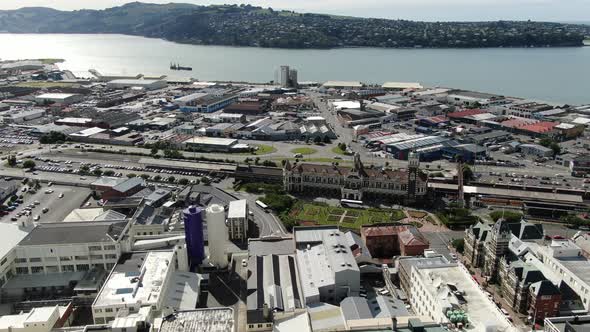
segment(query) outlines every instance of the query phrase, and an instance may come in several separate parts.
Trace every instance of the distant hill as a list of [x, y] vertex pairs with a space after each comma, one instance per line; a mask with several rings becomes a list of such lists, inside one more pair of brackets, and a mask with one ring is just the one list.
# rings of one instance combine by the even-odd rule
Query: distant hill
[[33, 7], [0, 12], [0, 31], [14, 33], [115, 33], [167, 39], [176, 42], [196, 44], [293, 48], [376, 47], [427, 47], [432, 48], [455, 47], [461, 48], [474, 47], [510, 47], [581, 46], [585, 36], [590, 36], [590, 27], [586, 25], [523, 21], [474, 22], [417, 22], [411, 21], [345, 17], [317, 14], [303, 14], [245, 5], [200, 6], [187, 4], [150, 4], [134, 2], [118, 7], [101, 10], [60, 11], [48, 8]]

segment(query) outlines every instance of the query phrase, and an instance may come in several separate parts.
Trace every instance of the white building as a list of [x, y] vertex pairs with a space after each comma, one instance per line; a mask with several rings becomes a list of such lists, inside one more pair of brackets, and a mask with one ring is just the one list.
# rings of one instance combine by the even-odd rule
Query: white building
[[25, 238], [33, 227], [22, 224], [14, 224], [1, 222], [0, 225], [0, 287], [10, 278], [15, 274], [15, 257], [16, 259], [15, 249], [16, 245], [24, 238]]
[[60, 318], [60, 309], [59, 305], [54, 307], [47, 307], [33, 308], [30, 312], [13, 315], [8, 315], [0, 316], [0, 332], [50, 332]]
[[155, 90], [165, 88], [167, 85], [166, 81], [162, 80], [138, 79], [118, 79], [116, 80], [112, 80], [107, 83], [107, 88], [112, 89], [140, 88], [146, 90]]
[[15, 247], [15, 274], [42, 274], [87, 271], [94, 267], [99, 267], [109, 270], [113, 267], [120, 257], [123, 247], [127, 246], [121, 240], [127, 231], [128, 222], [107, 222], [96, 222], [42, 223], [35, 228]]
[[247, 239], [248, 223], [248, 215], [247, 200], [243, 199], [230, 202], [228, 210], [227, 224], [229, 232], [229, 238], [233, 240], [239, 240], [244, 241]]
[[448, 311], [461, 311], [460, 316], [465, 318], [458, 318], [462, 323], [470, 326], [469, 330], [480, 332], [499, 331], [518, 331], [492, 301], [483, 292], [463, 265], [457, 264], [450, 266], [434, 266], [412, 267], [410, 283], [411, 287], [411, 305], [415, 314], [428, 317], [437, 323], [446, 324], [452, 322], [455, 318], [449, 316]]
[[43, 117], [47, 113], [42, 109], [33, 109], [29, 110], [26, 110], [14, 112], [7, 111], [2, 114], [2, 118], [4, 123], [9, 123], [18, 124]]
[[49, 102], [59, 104], [65, 104], [63, 105], [72, 104], [78, 102], [82, 100], [82, 96], [77, 94], [61, 93], [45, 93], [35, 97], [35, 102], [43, 104]]
[[95, 324], [103, 324], [114, 320], [120, 310], [124, 310], [130, 313], [138, 312], [142, 308], [147, 307], [153, 310], [160, 310], [166, 306], [166, 294], [175, 269], [175, 251], [153, 251], [146, 253], [135, 253], [119, 264], [113, 269], [92, 305], [92, 311]]
[[303, 291], [304, 303], [309, 304], [323, 302], [338, 303], [346, 297], [358, 295], [360, 288], [360, 271], [344, 235], [336, 226], [326, 226], [322, 227], [295, 227], [294, 236], [296, 247], [296, 259], [299, 270], [300, 282]]
[[552, 240], [551, 245], [539, 248], [539, 258], [543, 263], [545, 267], [549, 269], [571, 288], [575, 292], [579, 295], [586, 310], [590, 310], [590, 262], [583, 254], [582, 249], [570, 240]]

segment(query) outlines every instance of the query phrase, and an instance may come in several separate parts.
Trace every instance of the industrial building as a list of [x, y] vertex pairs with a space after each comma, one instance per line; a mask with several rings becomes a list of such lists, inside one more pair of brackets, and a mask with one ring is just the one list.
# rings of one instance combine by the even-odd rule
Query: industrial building
[[61, 273], [81, 271], [87, 271], [95, 267], [99, 267], [109, 271], [115, 264], [121, 256], [123, 235], [127, 232], [128, 222], [124, 221], [107, 222], [106, 221], [94, 222], [44, 223], [37, 226], [25, 237], [18, 244], [15, 249], [15, 271], [17, 275], [26, 274], [42, 274]]
[[185, 148], [208, 152], [235, 152], [244, 151], [248, 150], [249, 146], [244, 144], [239, 144], [237, 139], [225, 138], [201, 137], [195, 137], [187, 140], [182, 143], [187, 147]]
[[234, 310], [230, 307], [223, 307], [221, 308], [213, 308], [190, 310], [185, 310], [177, 311], [161, 320], [161, 325], [157, 327], [159, 332], [197, 331], [202, 332], [236, 332], [236, 323], [234, 320]]
[[184, 112], [194, 112], [211, 113], [219, 110], [231, 104], [237, 100], [239, 89], [224, 89], [220, 90], [204, 90], [175, 99], [175, 103], [180, 106], [180, 110]]
[[53, 103], [58, 104], [67, 105], [79, 102], [83, 99], [83, 95], [64, 93], [46, 93], [36, 96], [35, 99], [36, 103], [41, 104]]
[[6, 111], [0, 114], [2, 118], [2, 122], [9, 124], [21, 124], [31, 120], [37, 119], [45, 116], [46, 112], [44, 109], [32, 109], [30, 110], [25, 110], [12, 112], [10, 111]]
[[140, 79], [118, 79], [107, 82], [107, 89], [122, 89], [135, 88], [145, 90], [156, 90], [161, 89], [166, 87], [167, 85], [166, 81], [162, 80]]
[[299, 267], [300, 281], [302, 287], [304, 303], [308, 305], [320, 302], [337, 303], [349, 296], [357, 296], [360, 290], [360, 271], [356, 261], [345, 238], [344, 233], [340, 232], [337, 226], [323, 226], [321, 227], [295, 227], [293, 233], [295, 244], [297, 266]]
[[[176, 278], [176, 251], [151, 251], [149, 252], [135, 252], [124, 256], [118, 264], [114, 267], [92, 305], [92, 313], [95, 324], [102, 324], [110, 322], [121, 316], [125, 316], [131, 313], [139, 313], [150, 317], [154, 312], [167, 308], [179, 310], [194, 309], [197, 303], [198, 294], [199, 290], [186, 286], [191, 283], [191, 279], [198, 280], [198, 275], [184, 272], [185, 278]], [[165, 296], [170, 292], [174, 293], [174, 297]], [[174, 300], [175, 296], [181, 300]]]
[[247, 205], [247, 200], [243, 199], [230, 202], [229, 204], [227, 220], [227, 225], [229, 232], [229, 237], [231, 240], [246, 241], [248, 237], [247, 238], [248, 228], [248, 219], [249, 213]]

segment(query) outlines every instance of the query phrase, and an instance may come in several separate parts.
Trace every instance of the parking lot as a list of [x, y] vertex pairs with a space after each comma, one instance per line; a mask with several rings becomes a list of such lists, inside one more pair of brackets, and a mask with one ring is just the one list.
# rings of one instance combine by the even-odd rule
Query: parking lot
[[87, 188], [70, 186], [61, 186], [55, 185], [49, 186], [46, 184], [36, 191], [29, 191], [32, 189], [27, 185], [23, 185], [18, 192], [19, 197], [22, 196], [22, 203], [17, 202], [15, 208], [6, 215], [1, 217], [1, 221], [23, 221], [29, 219], [38, 222], [60, 222], [73, 210], [82, 206], [91, 194], [91, 190]]

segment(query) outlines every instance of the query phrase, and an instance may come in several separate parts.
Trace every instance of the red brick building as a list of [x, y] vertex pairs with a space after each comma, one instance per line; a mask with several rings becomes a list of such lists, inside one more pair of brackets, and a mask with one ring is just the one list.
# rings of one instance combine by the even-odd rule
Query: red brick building
[[146, 187], [146, 183], [144, 179], [137, 177], [128, 179], [108, 177], [101, 177], [91, 184], [91, 188], [93, 191], [95, 196], [99, 196], [103, 200], [108, 200], [118, 198], [128, 197], [142, 190]]
[[411, 225], [383, 225], [367, 226], [361, 227], [361, 237], [363, 241], [373, 257], [380, 258], [389, 258], [400, 255], [405, 256], [413, 256], [422, 255], [425, 249], [429, 249], [429, 241], [419, 232], [417, 228]]
[[529, 289], [530, 295], [530, 299], [528, 311], [529, 315], [531, 316], [535, 315], [535, 323], [542, 323], [546, 317], [556, 317], [559, 313], [559, 308], [561, 301], [561, 294], [558, 288], [553, 283], [548, 280], [544, 280], [532, 284]]

